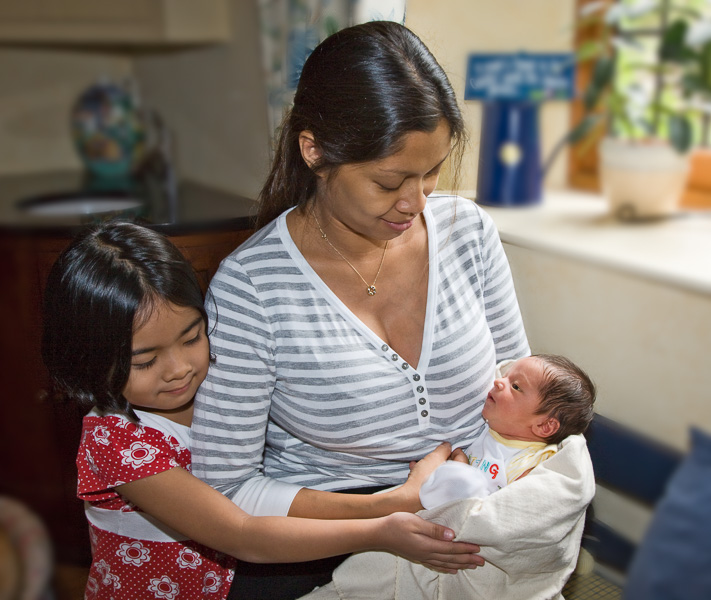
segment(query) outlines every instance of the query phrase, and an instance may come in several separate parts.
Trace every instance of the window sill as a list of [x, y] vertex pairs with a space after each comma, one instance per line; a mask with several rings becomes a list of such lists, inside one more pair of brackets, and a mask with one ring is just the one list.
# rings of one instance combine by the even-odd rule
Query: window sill
[[[711, 295], [711, 211], [685, 211], [668, 219], [623, 225], [608, 214], [604, 199], [600, 195], [575, 191], [547, 191], [543, 203], [535, 207], [507, 208], [482, 207], [495, 220], [502, 242], [528, 249], [549, 252], [698, 293]], [[472, 198], [474, 194], [459, 192], [463, 196]]]

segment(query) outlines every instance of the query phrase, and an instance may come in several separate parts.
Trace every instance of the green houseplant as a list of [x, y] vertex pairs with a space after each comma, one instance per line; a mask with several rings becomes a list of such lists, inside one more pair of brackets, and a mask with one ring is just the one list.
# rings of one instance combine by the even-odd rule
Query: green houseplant
[[[584, 151], [592, 139], [599, 139], [600, 175], [603, 191], [614, 214], [623, 219], [633, 219], [665, 216], [675, 212], [686, 183], [689, 167], [688, 151], [696, 141], [709, 141], [709, 103], [711, 99], [711, 23], [707, 22], [693, 0], [682, 2], [671, 0], [622, 0], [618, 2], [593, 2], [584, 6], [579, 19], [579, 27], [595, 31], [596, 35], [579, 47], [578, 61], [591, 67], [589, 82], [582, 94], [584, 117], [566, 138], [569, 143], [580, 143], [578, 151]], [[645, 36], [659, 40], [654, 50], [645, 41]], [[702, 123], [702, 127], [694, 127], [694, 121]]]
[[684, 95], [699, 115], [694, 147], [691, 156], [691, 170], [683, 201], [683, 208], [708, 210], [711, 206], [711, 14], [703, 18], [695, 15], [675, 20], [668, 29], [663, 41], [662, 52], [664, 59], [682, 73], [681, 85]]

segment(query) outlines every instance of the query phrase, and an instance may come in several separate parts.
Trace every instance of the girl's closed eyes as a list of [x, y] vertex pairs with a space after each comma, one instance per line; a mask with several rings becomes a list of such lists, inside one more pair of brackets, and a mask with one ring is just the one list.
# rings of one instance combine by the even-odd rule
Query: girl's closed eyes
[[[185, 335], [192, 336], [182, 343], [186, 346], [191, 346], [200, 342], [203, 336], [205, 325], [204, 321], [201, 316], [190, 327], [191, 330]], [[132, 368], [143, 369], [149, 368], [155, 364], [158, 356], [153, 356], [150, 360], [138, 363], [132, 363]], [[149, 353], [155, 349], [150, 349], [133, 351], [133, 355], [135, 356]]]
[[146, 369], [152, 366], [156, 361], [156, 357], [153, 357], [152, 359], [146, 362], [140, 363], [132, 363], [132, 367], [134, 368], [141, 369]]
[[176, 305], [170, 302], [162, 302], [151, 309], [150, 315], [134, 330], [132, 343], [135, 355], [153, 355], [150, 360], [133, 364], [123, 395], [131, 405], [163, 415], [170, 420], [189, 425], [192, 419], [192, 400], [199, 386], [206, 376], [209, 364], [209, 346], [207, 338], [199, 331], [205, 326], [202, 317], [195, 308]]

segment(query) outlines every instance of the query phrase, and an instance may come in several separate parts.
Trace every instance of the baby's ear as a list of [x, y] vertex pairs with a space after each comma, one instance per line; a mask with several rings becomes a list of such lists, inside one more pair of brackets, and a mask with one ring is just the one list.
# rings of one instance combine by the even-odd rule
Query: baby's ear
[[555, 434], [559, 430], [560, 426], [559, 420], [553, 417], [548, 416], [534, 426], [534, 432], [537, 436], [541, 438], [546, 439]]

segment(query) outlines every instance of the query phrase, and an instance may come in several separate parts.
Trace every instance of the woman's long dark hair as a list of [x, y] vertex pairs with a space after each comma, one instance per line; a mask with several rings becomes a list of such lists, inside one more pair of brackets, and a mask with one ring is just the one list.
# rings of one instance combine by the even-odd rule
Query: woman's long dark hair
[[208, 327], [202, 292], [191, 265], [167, 238], [158, 233], [135, 224], [114, 222], [87, 229], [76, 238], [55, 262], [48, 278], [44, 298], [44, 325], [42, 345], [42, 356], [58, 392], [88, 407], [97, 406], [100, 410], [122, 413], [137, 421], [136, 415], [122, 394], [130, 376], [134, 327], [147, 319], [156, 305], [166, 301], [182, 307], [192, 307], [199, 311]]
[[[422, 41], [407, 28], [394, 22], [385, 21], [366, 23], [341, 30], [324, 40], [306, 60], [297, 88], [293, 106], [283, 122], [270, 173], [260, 194], [257, 227], [262, 227], [292, 206], [302, 205], [314, 195], [318, 178], [316, 172], [349, 164], [386, 158], [398, 151], [405, 135], [412, 131], [433, 132], [443, 118], [448, 123], [454, 145], [453, 155], [456, 172], [466, 137], [464, 124], [453, 89], [444, 71]], [[310, 130], [323, 156], [311, 170], [302, 159], [299, 144], [299, 134]]]

